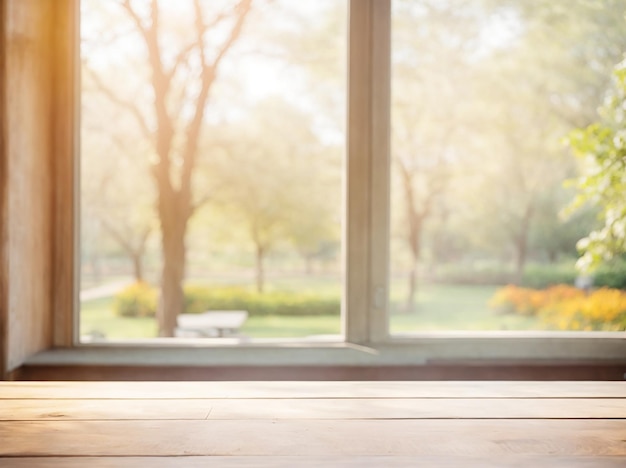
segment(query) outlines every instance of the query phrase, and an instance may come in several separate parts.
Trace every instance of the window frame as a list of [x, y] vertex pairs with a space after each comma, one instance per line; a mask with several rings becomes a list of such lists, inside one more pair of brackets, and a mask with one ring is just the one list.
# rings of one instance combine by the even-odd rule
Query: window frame
[[168, 339], [98, 343], [80, 343], [78, 321], [79, 236], [80, 90], [79, 64], [80, 60], [80, 0], [65, 0], [63, 6], [58, 6], [55, 26], [57, 58], [53, 83], [53, 141], [52, 176], [54, 184], [52, 266], [52, 348], [31, 358], [27, 363], [40, 364], [136, 364], [263, 365], [301, 365], [314, 364], [341, 365], [418, 365], [430, 362], [514, 360], [520, 361], [553, 360], [569, 361], [573, 360], [623, 362], [626, 355], [626, 332], [439, 332], [390, 335], [388, 313], [389, 267], [391, 48], [391, 0], [349, 0], [348, 56], [347, 153], [344, 190], [345, 223], [343, 241], [345, 278], [342, 302], [342, 322], [343, 342], [313, 343], [291, 340], [258, 341], [249, 344]]

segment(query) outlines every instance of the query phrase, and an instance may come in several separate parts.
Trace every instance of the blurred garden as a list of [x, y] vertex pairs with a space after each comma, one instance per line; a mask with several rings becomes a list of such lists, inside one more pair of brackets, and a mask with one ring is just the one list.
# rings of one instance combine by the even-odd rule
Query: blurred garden
[[[249, 316], [236, 336], [262, 338], [338, 336], [341, 332], [344, 205], [346, 158], [347, 1], [231, 0], [166, 2], [81, 0], [81, 55], [80, 334], [87, 339], [125, 339], [175, 336], [178, 315], [243, 309]], [[626, 100], [626, 2], [619, 0], [475, 0], [392, 0], [391, 183], [389, 233], [389, 328], [392, 334], [455, 330], [542, 330], [621, 331], [626, 330], [626, 201], [626, 133], [624, 107]]]

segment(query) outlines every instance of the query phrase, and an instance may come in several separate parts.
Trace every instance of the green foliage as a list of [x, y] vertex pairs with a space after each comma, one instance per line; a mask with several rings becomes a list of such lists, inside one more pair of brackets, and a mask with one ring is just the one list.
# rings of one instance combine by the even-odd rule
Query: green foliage
[[510, 282], [513, 273], [511, 269], [499, 264], [478, 265], [458, 263], [438, 266], [435, 282], [442, 284], [467, 285], [504, 285]]
[[568, 142], [583, 164], [583, 175], [576, 181], [579, 193], [572, 206], [573, 210], [589, 203], [600, 208], [600, 217], [604, 225], [579, 241], [578, 246], [583, 255], [579, 262], [579, 267], [584, 270], [591, 270], [618, 254], [626, 252], [626, 199], [624, 195], [626, 188], [626, 137], [625, 118], [626, 90], [626, 61], [622, 61], [615, 69], [613, 80], [613, 89], [600, 111], [601, 121], [585, 128], [574, 131], [569, 135]]
[[[475, 265], [449, 264], [438, 267], [437, 271], [436, 282], [442, 284], [469, 285], [484, 285], [501, 286], [510, 283], [514, 276], [513, 270], [501, 264]], [[544, 288], [559, 284], [573, 285], [578, 274], [573, 263], [545, 264], [530, 264], [526, 266], [522, 279], [522, 286], [536, 288]]]
[[151, 317], [155, 316], [157, 307], [158, 295], [157, 290], [153, 288], [146, 283], [141, 282], [137, 282], [125, 288], [115, 296], [114, 313], [120, 317]]
[[622, 259], [615, 259], [613, 261], [600, 265], [594, 273], [594, 286], [626, 290], [626, 261]]
[[578, 274], [573, 262], [570, 264], [531, 264], [526, 267], [522, 279], [522, 285], [529, 288], [542, 289], [561, 284], [569, 285], [573, 285]]
[[333, 296], [321, 296], [309, 293], [285, 292], [279, 291], [267, 292], [262, 294], [240, 287], [207, 287], [191, 286], [185, 288], [185, 313], [200, 313], [209, 310], [247, 310], [250, 316], [301, 316], [324, 315], [338, 315], [340, 311], [340, 298]]
[[[189, 286], [184, 289], [185, 296], [184, 313], [200, 313], [210, 310], [247, 310], [251, 316], [297, 316], [338, 315], [340, 311], [340, 298], [335, 296], [322, 296], [310, 293], [286, 292], [277, 291], [261, 294], [242, 287], [211, 287]], [[122, 317], [154, 317], [156, 313], [158, 293], [157, 289], [151, 287], [145, 283], [135, 283], [116, 295], [114, 309], [116, 315]]]

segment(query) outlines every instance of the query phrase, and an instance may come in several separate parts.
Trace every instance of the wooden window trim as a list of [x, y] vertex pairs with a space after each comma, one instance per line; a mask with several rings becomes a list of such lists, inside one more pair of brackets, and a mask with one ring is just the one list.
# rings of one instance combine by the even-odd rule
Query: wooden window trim
[[391, 47], [390, 0], [354, 0], [350, 2], [349, 27], [349, 39], [347, 150], [346, 192], [344, 197], [346, 205], [346, 228], [344, 234], [345, 263], [346, 279], [344, 287], [344, 335], [347, 342], [358, 343], [374, 343], [383, 342], [389, 339], [388, 326], [389, 215], [390, 125], [390, 59]]
[[79, 178], [80, 156], [80, 31], [79, 27], [80, 0], [62, 0], [64, 4], [55, 7], [54, 45], [56, 65], [53, 69], [52, 135], [53, 148], [52, 173], [54, 180], [52, 266], [53, 270], [52, 305], [52, 347], [72, 347], [78, 340], [78, 318], [75, 312], [79, 310], [78, 296], [80, 263], [79, 234], [79, 195], [80, 191]]
[[8, 212], [8, 160], [7, 153], [8, 149], [7, 140], [8, 127], [7, 123], [6, 82], [6, 38], [6, 2], [0, 2], [0, 48], [3, 52], [0, 56], [0, 107], [0, 162], [0, 381], [7, 372], [8, 352], [8, 342], [7, 338], [8, 328], [8, 310], [9, 302], [8, 298], [9, 288], [8, 251], [7, 253], [8, 237]]
[[[30, 366], [171, 366], [238, 366], [271, 364], [277, 366], [304, 365], [375, 367], [426, 366], [430, 363], [478, 362], [523, 363], [557, 361], [565, 364], [579, 362], [603, 363], [620, 367], [626, 360], [626, 338], [624, 333], [547, 333], [525, 332], [465, 333], [427, 333], [390, 337], [388, 330], [389, 213], [390, 77], [390, 0], [350, 0], [348, 139], [346, 199], [347, 223], [344, 235], [344, 257], [346, 272], [343, 321], [344, 343], [298, 343], [280, 340], [244, 345], [210, 345], [179, 340], [80, 345], [78, 341], [77, 299], [78, 247], [79, 81], [79, 0], [45, 0], [54, 2], [52, 46], [53, 54], [50, 123], [52, 149], [48, 161], [53, 189], [52, 200], [40, 200], [52, 206], [50, 311], [41, 310], [41, 319], [51, 322], [49, 345], [25, 361]], [[8, 294], [0, 296], [0, 378], [6, 377], [9, 352], [6, 295], [27, 293], [8, 289], [9, 274], [4, 247], [0, 253], [0, 294], [4, 288]], [[0, 186], [0, 218], [6, 221], [6, 183]], [[6, 4], [24, 0], [6, 0], [1, 3], [0, 21], [6, 25]], [[0, 162], [0, 185], [8, 176], [4, 157]], [[1, 137], [7, 136], [3, 123]]]

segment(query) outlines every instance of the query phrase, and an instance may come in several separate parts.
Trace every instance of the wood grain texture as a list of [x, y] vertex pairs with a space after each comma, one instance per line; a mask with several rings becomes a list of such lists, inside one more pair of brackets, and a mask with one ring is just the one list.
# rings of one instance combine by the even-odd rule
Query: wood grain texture
[[52, 134], [52, 162], [53, 191], [52, 212], [53, 216], [52, 241], [52, 302], [53, 324], [52, 333], [53, 345], [57, 347], [68, 347], [73, 345], [74, 311], [79, 311], [75, 291], [75, 268], [78, 263], [77, 232], [76, 215], [78, 211], [76, 188], [78, 184], [77, 171], [80, 127], [78, 111], [80, 88], [78, 84], [78, 68], [80, 36], [78, 28], [79, 0], [54, 0], [52, 44], [54, 48], [54, 60], [52, 70], [52, 96], [50, 121]]
[[0, 420], [6, 421], [87, 420], [212, 420], [293, 419], [454, 419], [464, 418], [479, 419], [595, 419], [626, 418], [626, 399], [382, 399], [327, 399], [240, 399], [118, 400], [4, 400], [0, 408]]
[[6, 325], [7, 352], [5, 370], [10, 371], [20, 365], [26, 358], [40, 350], [48, 348], [51, 342], [50, 322], [51, 272], [51, 160], [51, 35], [52, 25], [50, 21], [55, 2], [51, 0], [8, 0], [2, 3], [6, 7], [6, 45], [3, 51], [6, 55], [6, 109], [8, 120], [7, 162], [8, 166], [7, 248], [8, 274]]
[[[505, 365], [486, 362], [480, 365], [451, 364], [439, 365], [342, 365], [338, 363], [320, 366], [302, 365], [192, 365], [134, 365], [114, 364], [110, 365], [84, 364], [57, 365], [53, 364], [27, 364], [18, 369], [16, 380], [47, 381], [87, 380], [96, 381], [148, 381], [159, 380], [182, 381], [321, 381], [430, 381], [438, 380], [495, 381], [501, 380], [520, 381], [536, 380], [545, 381], [609, 381], [622, 380], [626, 372], [626, 363], [610, 363], [590, 364], [586, 362], [571, 362], [559, 364], [529, 364]], [[195, 356], [186, 362], [206, 362]], [[255, 350], [243, 350], [255, 354]], [[263, 362], [274, 362], [269, 358]]]
[[626, 398], [626, 382], [358, 382], [354, 381], [344, 382], [243, 382], [6, 382], [0, 385], [0, 399], [123, 399], [252, 398], [463, 398]]
[[444, 468], [617, 468], [623, 468], [626, 462], [625, 457], [582, 457], [552, 456], [548, 457], [514, 456], [500, 457], [496, 460], [485, 458], [473, 458], [453, 456], [436, 457], [432, 456], [409, 457], [395, 456], [356, 457], [328, 456], [297, 457], [291, 456], [235, 456], [231, 457], [219, 456], [187, 456], [185, 457], [117, 457], [113, 458], [99, 457], [0, 458], [0, 465], [4, 468], [142, 468], [178, 468], [182, 466], [189, 468], [217, 467], [232, 468], [254, 467], [259, 468], [291, 468], [295, 467], [316, 468], [320, 467], [337, 468], [412, 468], [418, 466]]
[[622, 467], [626, 461], [626, 389], [623, 382], [218, 382], [107, 382], [5, 382], [0, 385], [0, 467], [64, 467], [85, 466], [101, 467], [238, 466], [323, 466], [372, 467], [416, 466], [483, 467], [507, 466], [524, 467]]
[[458, 420], [328, 420], [257, 420], [235, 421], [231, 420], [179, 421], [72, 421], [0, 422], [0, 456], [187, 456], [191, 455], [312, 456], [323, 454], [334, 456], [433, 456], [496, 457], [516, 455], [533, 456], [626, 456], [626, 423], [621, 420]]
[[2, 1], [0, 5], [0, 51], [4, 52], [0, 56], [0, 381], [7, 378], [8, 339], [7, 335], [8, 325], [8, 296], [9, 286], [8, 249], [8, 199], [9, 195], [8, 178], [8, 146], [7, 141], [8, 109], [6, 99], [6, 52], [6, 6], [6, 2]]

